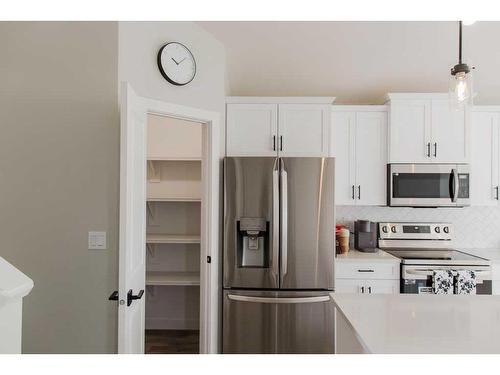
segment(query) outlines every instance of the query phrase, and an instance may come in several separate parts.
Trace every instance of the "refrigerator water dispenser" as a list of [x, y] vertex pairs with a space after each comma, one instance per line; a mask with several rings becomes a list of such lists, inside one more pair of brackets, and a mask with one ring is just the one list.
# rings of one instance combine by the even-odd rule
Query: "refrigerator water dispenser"
[[241, 218], [237, 223], [237, 239], [238, 243], [237, 250], [238, 267], [268, 267], [269, 249], [269, 240], [268, 229], [269, 223], [263, 218]]

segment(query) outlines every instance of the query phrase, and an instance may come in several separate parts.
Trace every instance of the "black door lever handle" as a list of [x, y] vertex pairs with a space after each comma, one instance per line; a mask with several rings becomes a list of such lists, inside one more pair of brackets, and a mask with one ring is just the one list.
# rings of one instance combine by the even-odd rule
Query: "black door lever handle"
[[137, 295], [133, 295], [133, 293], [132, 289], [130, 289], [127, 294], [127, 306], [130, 306], [133, 300], [137, 300], [141, 299], [144, 293], [144, 290], [140, 290], [140, 291]]
[[109, 297], [108, 300], [113, 301], [118, 301], [118, 291], [114, 291]]

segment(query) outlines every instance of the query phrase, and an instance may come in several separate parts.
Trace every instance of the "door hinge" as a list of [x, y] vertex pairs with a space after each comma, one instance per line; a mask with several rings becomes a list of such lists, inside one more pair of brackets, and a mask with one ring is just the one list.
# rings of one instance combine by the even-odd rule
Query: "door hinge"
[[211, 256], [207, 256], [207, 263], [211, 263]]

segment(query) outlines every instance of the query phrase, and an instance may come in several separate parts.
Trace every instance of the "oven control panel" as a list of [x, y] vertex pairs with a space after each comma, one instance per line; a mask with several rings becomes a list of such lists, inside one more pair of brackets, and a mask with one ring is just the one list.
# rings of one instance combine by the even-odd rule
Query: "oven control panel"
[[451, 240], [453, 233], [453, 224], [449, 223], [423, 223], [401, 222], [379, 222], [379, 239], [410, 239], [433, 240]]

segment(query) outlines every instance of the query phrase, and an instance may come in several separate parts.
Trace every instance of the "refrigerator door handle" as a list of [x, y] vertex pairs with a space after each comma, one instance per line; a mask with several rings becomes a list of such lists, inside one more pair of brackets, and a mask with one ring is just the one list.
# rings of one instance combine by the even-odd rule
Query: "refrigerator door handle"
[[244, 302], [260, 303], [275, 304], [290, 304], [311, 303], [326, 302], [330, 301], [330, 296], [326, 295], [321, 296], [303, 297], [287, 297], [281, 298], [277, 297], [261, 297], [247, 296], [232, 294], [228, 294], [227, 296], [230, 300]]
[[282, 158], [281, 160], [281, 169], [280, 173], [281, 181], [281, 209], [280, 218], [281, 222], [280, 229], [281, 239], [280, 237], [281, 251], [281, 281], [280, 285], [282, 285], [284, 276], [287, 274], [288, 260], [288, 251], [287, 244], [288, 234], [287, 230], [288, 222], [288, 195], [287, 176], [287, 172]]
[[273, 219], [273, 223], [272, 256], [272, 272], [276, 278], [279, 278], [279, 160], [280, 159], [276, 158], [274, 163], [273, 170], [273, 190], [272, 195], [273, 213], [272, 211]]

